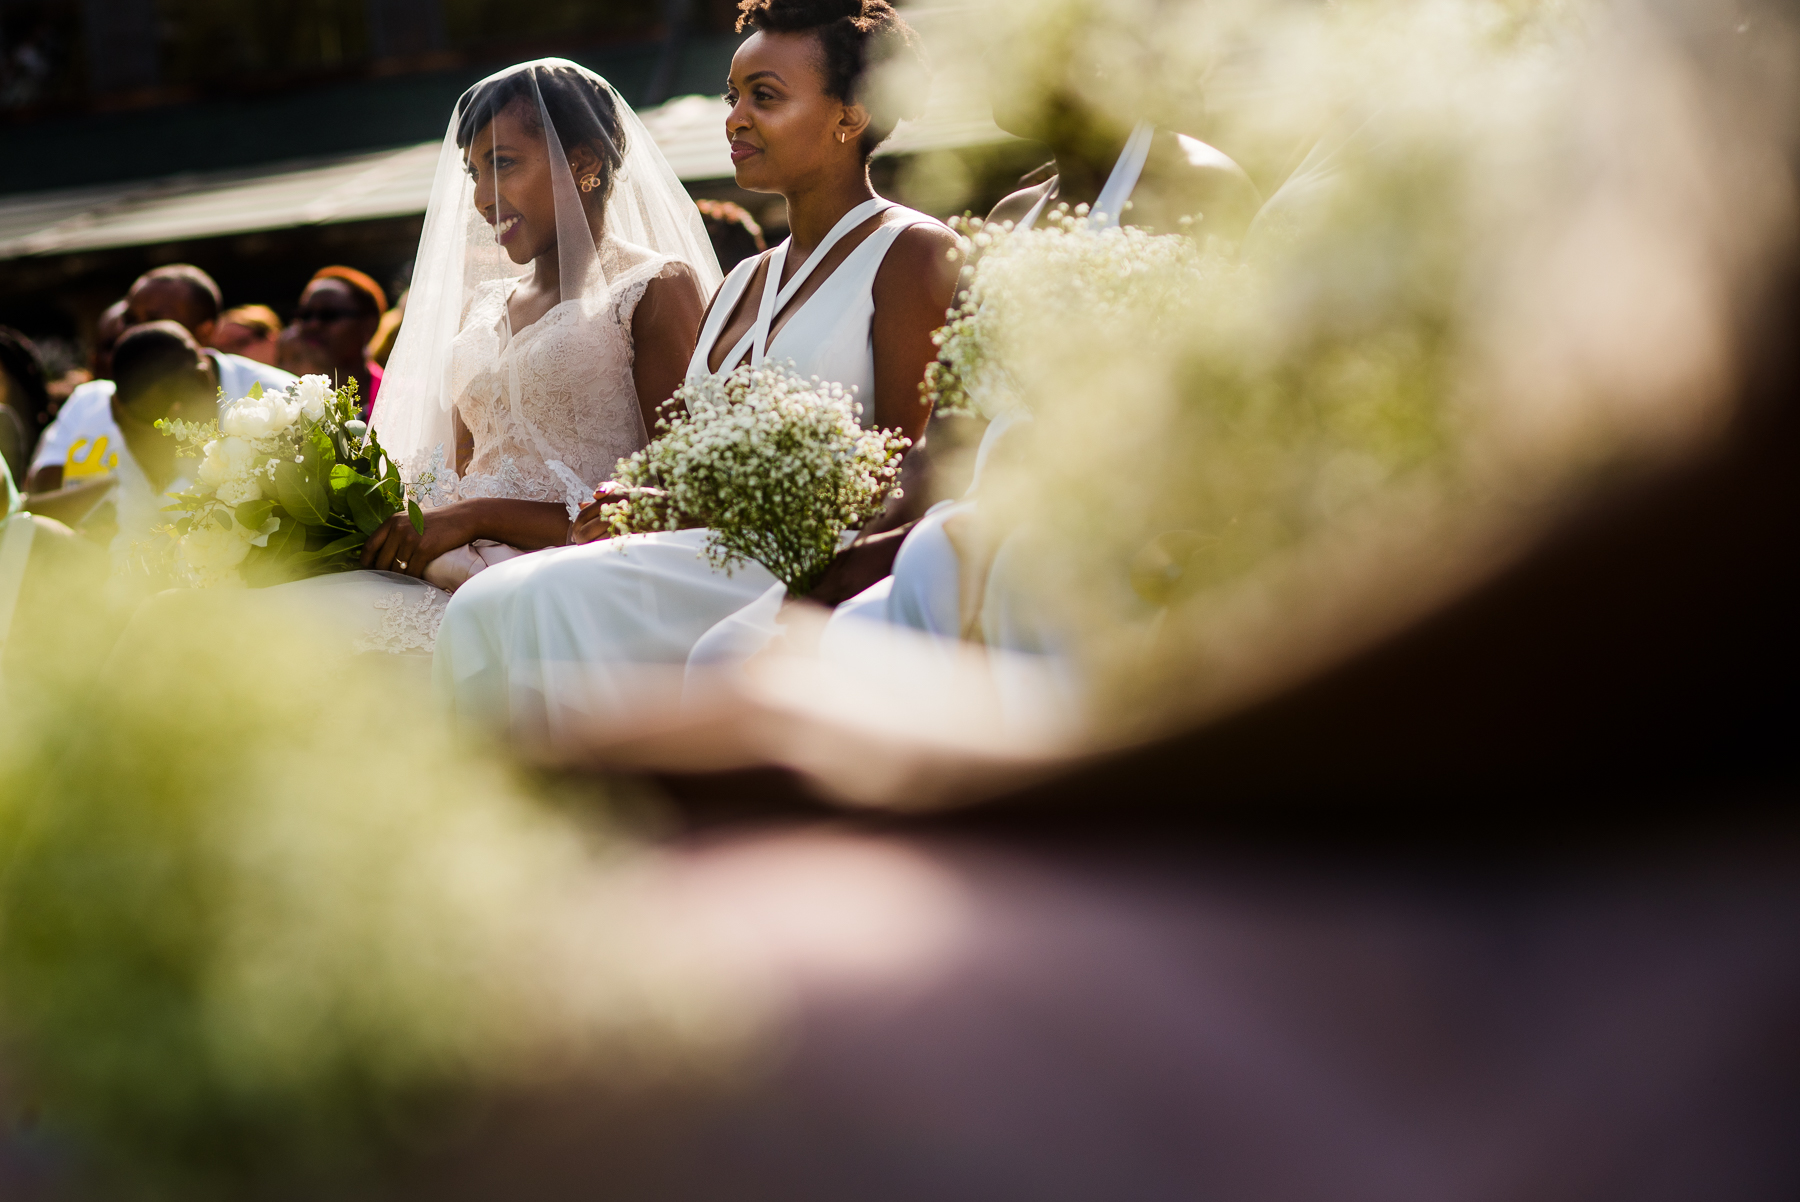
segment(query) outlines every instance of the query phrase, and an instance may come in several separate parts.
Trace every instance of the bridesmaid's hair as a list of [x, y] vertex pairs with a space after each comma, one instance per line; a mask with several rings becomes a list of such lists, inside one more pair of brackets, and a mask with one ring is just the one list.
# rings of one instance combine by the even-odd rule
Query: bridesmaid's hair
[[527, 128], [541, 132], [545, 113], [565, 153], [580, 145], [589, 146], [603, 162], [602, 182], [598, 198], [602, 205], [610, 195], [617, 168], [622, 165], [626, 148], [625, 133], [612, 89], [600, 81], [568, 66], [542, 65], [510, 72], [477, 85], [464, 94], [458, 106], [456, 145], [466, 150], [475, 137], [496, 115], [517, 101]]
[[[925, 59], [916, 34], [888, 0], [740, 0], [737, 28], [781, 33], [812, 32], [820, 44], [826, 95], [848, 103], [864, 103], [872, 119], [860, 142], [865, 159], [891, 135], [899, 120], [918, 118], [924, 108]], [[900, 89], [879, 89], [872, 95], [866, 87], [871, 70], [896, 59], [915, 67], [920, 86], [913, 96], [896, 95]]]

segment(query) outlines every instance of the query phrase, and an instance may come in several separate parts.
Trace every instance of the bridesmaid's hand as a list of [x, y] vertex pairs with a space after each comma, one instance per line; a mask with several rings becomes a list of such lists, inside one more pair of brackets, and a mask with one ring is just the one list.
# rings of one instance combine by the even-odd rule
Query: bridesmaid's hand
[[424, 534], [415, 530], [407, 513], [401, 511], [388, 519], [367, 541], [361, 559], [363, 568], [395, 572], [422, 578], [426, 567], [433, 559], [478, 537], [470, 528], [465, 501], [424, 512]]
[[608, 519], [602, 516], [602, 507], [619, 487], [615, 481], [604, 481], [594, 491], [594, 501], [580, 509], [571, 530], [570, 542], [577, 544], [587, 543], [610, 537], [612, 533]]
[[579, 512], [572, 529], [570, 541], [576, 544], [588, 543], [610, 537], [612, 533], [609, 519], [602, 515], [602, 503], [596, 502], [583, 507]]

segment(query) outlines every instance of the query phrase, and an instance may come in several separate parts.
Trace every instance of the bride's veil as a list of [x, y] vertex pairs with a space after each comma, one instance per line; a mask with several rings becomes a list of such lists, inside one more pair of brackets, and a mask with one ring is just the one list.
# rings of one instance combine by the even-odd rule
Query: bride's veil
[[[512, 104], [534, 113], [549, 161], [555, 206], [561, 303], [577, 302], [589, 317], [608, 314], [612, 289], [679, 259], [705, 302], [722, 279], [698, 210], [633, 110], [603, 78], [565, 59], [543, 59], [511, 67], [482, 81], [464, 93], [451, 117], [440, 151], [402, 326], [388, 363], [372, 422], [383, 446], [410, 483], [435, 473], [438, 484], [427, 493], [434, 500], [449, 499], [455, 456], [452, 417], [451, 354], [471, 298], [482, 284], [519, 278], [533, 267], [513, 263], [479, 206], [468, 166], [473, 162], [489, 177], [481, 159], [494, 153], [491, 118]], [[602, 161], [602, 169], [577, 181], [564, 146], [590, 146]], [[583, 203], [583, 184], [589, 194], [605, 190], [599, 246]], [[492, 203], [491, 185], [484, 183], [482, 192]]]

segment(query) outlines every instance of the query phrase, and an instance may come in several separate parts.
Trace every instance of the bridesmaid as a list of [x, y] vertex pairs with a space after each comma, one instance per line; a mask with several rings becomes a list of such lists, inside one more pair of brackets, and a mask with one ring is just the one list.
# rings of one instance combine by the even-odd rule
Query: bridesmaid
[[[868, 179], [869, 158], [901, 118], [916, 115], [924, 99], [867, 89], [872, 65], [906, 57], [922, 68], [913, 32], [885, 0], [741, 0], [739, 28], [753, 31], [734, 56], [729, 77], [727, 132], [739, 185], [786, 199], [792, 237], [771, 251], [741, 263], [723, 283], [708, 309], [688, 378], [765, 360], [791, 360], [799, 373], [856, 387], [868, 426], [895, 427], [917, 441], [930, 414], [919, 390], [955, 288], [954, 238], [941, 222], [878, 197]], [[729, 573], [711, 568], [700, 555], [708, 533], [696, 530], [608, 539], [595, 505], [578, 520], [573, 537], [585, 544], [526, 555], [480, 574], [453, 597], [440, 632], [433, 666], [438, 688], [461, 716], [502, 723], [529, 738], [555, 738], [630, 702], [637, 668], [657, 664], [679, 671], [697, 640], [716, 623], [771, 590], [777, 581], [757, 564]]]

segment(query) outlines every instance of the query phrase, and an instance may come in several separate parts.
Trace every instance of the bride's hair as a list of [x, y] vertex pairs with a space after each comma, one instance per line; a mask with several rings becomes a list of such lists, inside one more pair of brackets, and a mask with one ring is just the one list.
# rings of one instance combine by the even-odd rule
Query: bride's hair
[[466, 150], [478, 132], [510, 105], [518, 103], [527, 128], [541, 132], [545, 113], [566, 155], [578, 145], [588, 146], [602, 159], [602, 184], [595, 199], [604, 204], [611, 192], [616, 169], [622, 164], [626, 150], [625, 131], [612, 90], [603, 82], [568, 66], [538, 65], [490, 78], [464, 94], [458, 108], [455, 144]]
[[[887, 0], [740, 0], [737, 28], [781, 33], [812, 32], [820, 42], [826, 95], [848, 103], [863, 103], [870, 113], [870, 123], [860, 142], [865, 159], [891, 135], [899, 120], [917, 118], [924, 109], [923, 83], [926, 63], [916, 34]], [[914, 69], [915, 86], [868, 89], [871, 70], [894, 61]]]

